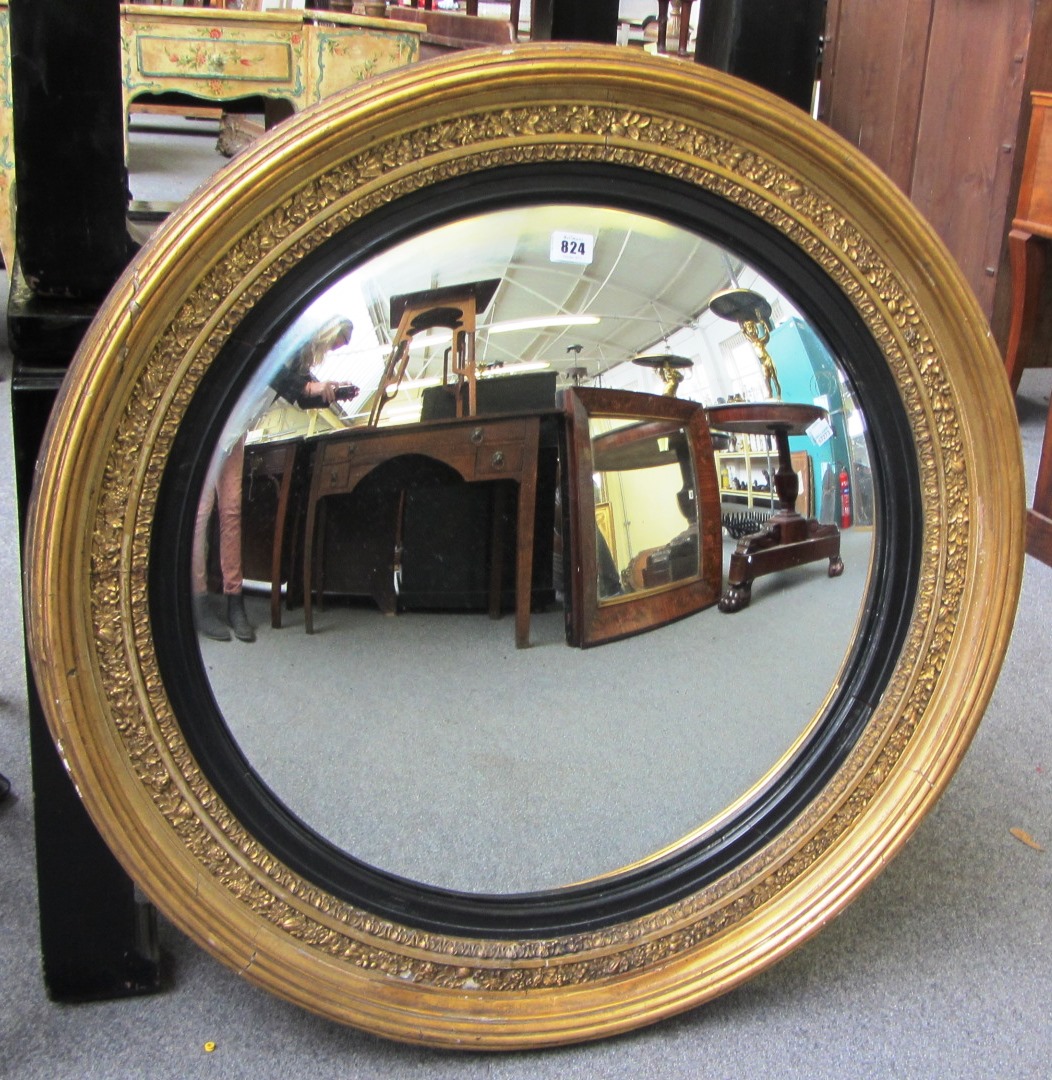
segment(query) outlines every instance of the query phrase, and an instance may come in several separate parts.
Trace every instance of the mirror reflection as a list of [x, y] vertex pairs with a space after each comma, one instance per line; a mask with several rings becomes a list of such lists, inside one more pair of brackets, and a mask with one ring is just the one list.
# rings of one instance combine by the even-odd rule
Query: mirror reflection
[[875, 518], [864, 418], [839, 362], [790, 296], [729, 250], [667, 221], [603, 205], [542, 204], [468, 216], [391, 246], [348, 272], [306, 305], [260, 362], [217, 442], [198, 510], [191, 574], [201, 656], [225, 722], [255, 771], [292, 813], [355, 858], [423, 883], [472, 892], [508, 893], [557, 887], [611, 873], [689, 842], [741, 808], [790, 764], [834, 690], [865, 601]]
[[588, 425], [596, 471], [593, 475], [596, 539], [599, 554], [596, 583], [599, 603], [611, 603], [619, 597], [633, 595], [677, 581], [698, 576], [700, 569], [697, 535], [693, 526], [697, 519], [693, 464], [685, 429], [611, 417], [592, 417]]

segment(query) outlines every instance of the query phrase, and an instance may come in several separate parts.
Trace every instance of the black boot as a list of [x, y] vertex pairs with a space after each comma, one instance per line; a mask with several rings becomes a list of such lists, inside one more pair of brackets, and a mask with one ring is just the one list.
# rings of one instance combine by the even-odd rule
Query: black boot
[[243, 597], [242, 593], [227, 594], [227, 621], [234, 634], [242, 642], [252, 642], [256, 640], [255, 629], [249, 621], [245, 610]]
[[221, 641], [229, 641], [231, 637], [230, 629], [220, 618], [214, 609], [207, 594], [194, 596], [194, 617], [197, 630], [204, 636], [211, 639]]

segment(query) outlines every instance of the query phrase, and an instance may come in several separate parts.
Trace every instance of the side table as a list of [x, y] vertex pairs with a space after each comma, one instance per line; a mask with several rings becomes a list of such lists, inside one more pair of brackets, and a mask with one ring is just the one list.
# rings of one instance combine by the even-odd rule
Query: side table
[[710, 426], [714, 430], [737, 434], [774, 436], [779, 464], [772, 481], [779, 500], [779, 508], [762, 531], [742, 537], [731, 556], [727, 590], [719, 601], [720, 611], [729, 613], [743, 610], [750, 602], [752, 581], [760, 576], [825, 558], [829, 559], [828, 575], [833, 578], [842, 574], [844, 567], [840, 554], [840, 532], [836, 526], [821, 524], [798, 513], [796, 509], [799, 481], [792, 464], [788, 436], [803, 434], [812, 423], [827, 415], [820, 407], [774, 401], [737, 403], [712, 407], [706, 410]]

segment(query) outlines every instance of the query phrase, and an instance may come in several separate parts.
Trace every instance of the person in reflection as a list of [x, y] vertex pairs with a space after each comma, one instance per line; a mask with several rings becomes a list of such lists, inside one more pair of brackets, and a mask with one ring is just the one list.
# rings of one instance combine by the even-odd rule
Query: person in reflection
[[292, 357], [289, 363], [272, 378], [270, 384], [275, 394], [303, 408], [316, 408], [329, 405], [338, 400], [347, 401], [357, 395], [359, 389], [352, 384], [314, 380], [313, 372], [327, 355], [350, 344], [353, 333], [353, 322], [340, 315], [328, 320]]
[[[194, 594], [194, 617], [199, 632], [213, 640], [231, 640], [231, 629], [240, 641], [255, 641], [255, 630], [248, 618], [244, 605], [241, 542], [241, 508], [245, 437], [241, 435], [223, 449], [222, 459], [214, 480], [207, 484], [198, 507], [192, 554], [192, 582]], [[219, 546], [219, 558], [225, 607], [222, 615], [213, 608], [208, 595], [206, 566], [207, 560], [207, 530], [213, 507], [217, 507]]]
[[[242, 558], [242, 489], [246, 433], [278, 396], [303, 408], [325, 408], [338, 400], [351, 400], [359, 391], [351, 384], [314, 379], [314, 369], [328, 353], [349, 344], [353, 333], [353, 322], [343, 317], [334, 317], [324, 324], [271, 380], [271, 393], [258, 403], [252, 420], [232, 423], [222, 443], [218, 470], [206, 485], [198, 507], [194, 536], [191, 566], [195, 625], [202, 635], [214, 640], [228, 641], [232, 635], [244, 643], [256, 640], [255, 628], [249, 619], [244, 604]], [[208, 525], [214, 506], [217, 511], [219, 560], [224, 604], [218, 612], [210, 603], [207, 584]]]

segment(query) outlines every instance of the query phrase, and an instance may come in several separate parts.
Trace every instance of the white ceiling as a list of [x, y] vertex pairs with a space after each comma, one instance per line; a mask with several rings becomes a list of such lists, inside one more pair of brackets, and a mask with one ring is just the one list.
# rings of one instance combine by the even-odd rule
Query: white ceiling
[[[389, 343], [393, 335], [389, 314], [391, 296], [492, 278], [501, 281], [490, 305], [479, 317], [475, 352], [479, 364], [512, 366], [523, 362], [544, 361], [559, 374], [562, 385], [570, 368], [582, 365], [591, 378], [641, 353], [663, 350], [665, 338], [702, 315], [712, 294], [732, 282], [732, 263], [719, 247], [663, 220], [599, 206], [546, 205], [500, 211], [459, 221], [393, 247], [347, 277], [320, 305], [326, 310], [363, 309], [378, 342]], [[594, 237], [593, 257], [587, 265], [552, 260], [551, 241], [556, 232]], [[414, 379], [441, 372], [444, 342], [429, 349], [413, 349], [406, 377]], [[557, 316], [588, 316], [598, 320], [594, 325], [552, 326], [500, 333], [500, 325], [512, 321], [549, 318]], [[358, 316], [352, 353], [374, 344]], [[371, 388], [363, 382], [359, 408]]]

